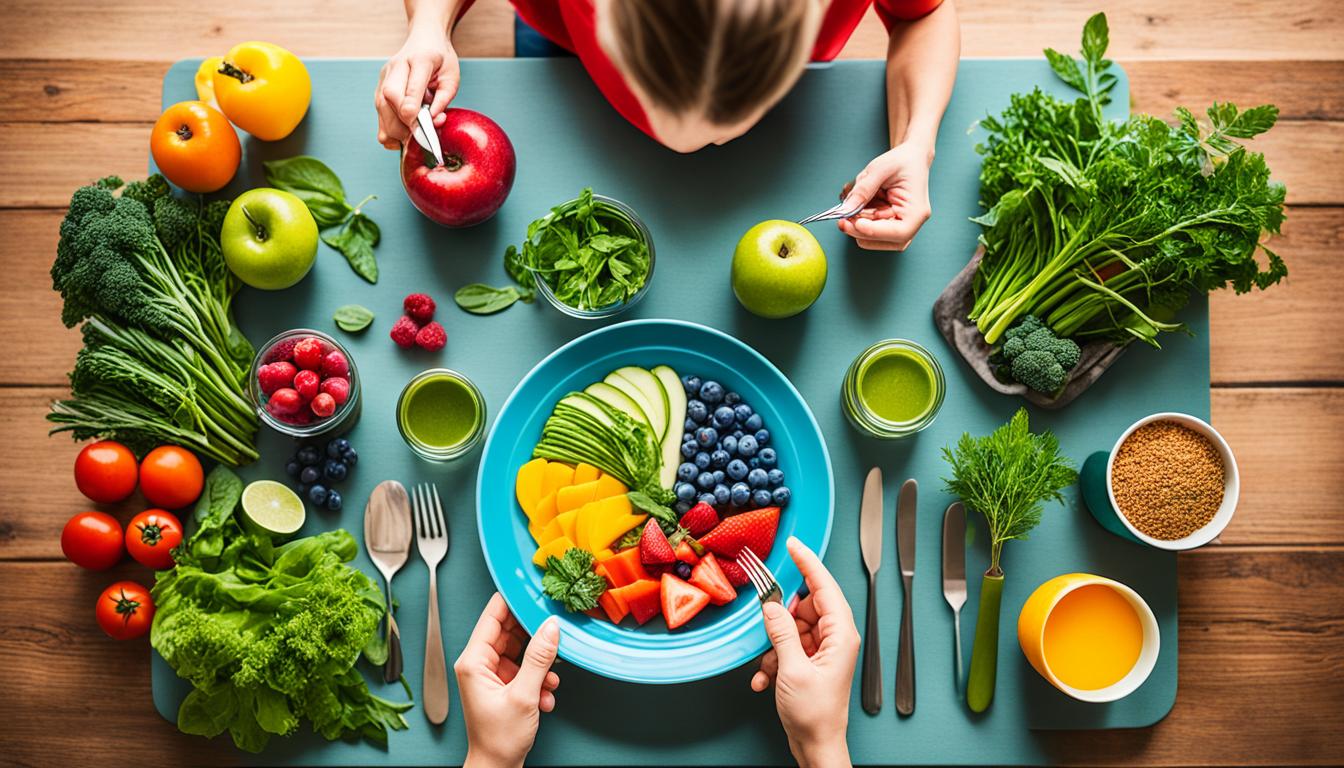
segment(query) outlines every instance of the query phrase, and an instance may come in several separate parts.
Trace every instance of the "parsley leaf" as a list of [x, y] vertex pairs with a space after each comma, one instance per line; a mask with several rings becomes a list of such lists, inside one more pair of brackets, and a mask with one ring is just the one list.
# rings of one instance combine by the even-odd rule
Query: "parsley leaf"
[[542, 579], [542, 589], [547, 596], [564, 605], [568, 611], [581, 612], [597, 607], [599, 597], [606, 591], [606, 581], [593, 570], [594, 558], [590, 552], [577, 548], [569, 548], [561, 558], [549, 556], [546, 562], [546, 571]]

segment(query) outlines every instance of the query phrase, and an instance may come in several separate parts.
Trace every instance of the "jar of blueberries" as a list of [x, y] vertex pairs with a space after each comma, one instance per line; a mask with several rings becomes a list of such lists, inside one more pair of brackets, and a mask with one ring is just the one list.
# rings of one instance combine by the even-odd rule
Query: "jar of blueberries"
[[770, 430], [763, 415], [739, 393], [714, 380], [688, 374], [681, 380], [687, 395], [686, 418], [683, 427], [681, 454], [682, 463], [678, 466], [674, 488], [677, 513], [684, 513], [697, 503], [708, 503], [721, 515], [773, 506], [782, 507], [788, 504], [791, 495]]

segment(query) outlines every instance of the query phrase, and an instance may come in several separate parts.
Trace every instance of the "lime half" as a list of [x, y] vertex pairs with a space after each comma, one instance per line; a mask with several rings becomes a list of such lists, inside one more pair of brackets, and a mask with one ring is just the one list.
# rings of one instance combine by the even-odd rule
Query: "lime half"
[[241, 500], [242, 512], [247, 522], [266, 532], [277, 535], [291, 535], [302, 527], [306, 516], [305, 506], [297, 494], [284, 484], [270, 480], [259, 480], [251, 483], [244, 489]]

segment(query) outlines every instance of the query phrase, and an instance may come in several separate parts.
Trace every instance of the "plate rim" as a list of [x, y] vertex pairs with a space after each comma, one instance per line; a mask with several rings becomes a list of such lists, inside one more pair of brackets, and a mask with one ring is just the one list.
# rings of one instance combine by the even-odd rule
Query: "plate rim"
[[[573, 347], [599, 336], [631, 327], [647, 325], [679, 326], [716, 336], [741, 349], [774, 372], [799, 402], [820, 443], [827, 484], [827, 511], [820, 544], [816, 551], [817, 556], [824, 559], [834, 525], [835, 511], [835, 481], [833, 464], [825, 436], [807, 400], [784, 372], [770, 360], [748, 343], [724, 331], [699, 323], [672, 318], [639, 318], [620, 322], [593, 329], [571, 339], [553, 350], [536, 363], [517, 382], [497, 412], [484, 442], [477, 468], [475, 495], [477, 537], [481, 548], [482, 557], [496, 590], [508, 606], [509, 598], [500, 587], [500, 580], [487, 548], [483, 523], [483, 482], [486, 465], [501, 419], [525, 385], [553, 360]], [[607, 669], [598, 669], [586, 661], [560, 655], [568, 662], [602, 677], [630, 683], [659, 685], [685, 683], [712, 678], [738, 667], [762, 653], [769, 645], [768, 637], [762, 635], [760, 645], [743, 661], [733, 661], [714, 665], [706, 671], [650, 679]], [[763, 615], [757, 613], [742, 629], [747, 631], [763, 624]], [[510, 611], [529, 634], [535, 633], [537, 626], [531, 626], [509, 606]]]

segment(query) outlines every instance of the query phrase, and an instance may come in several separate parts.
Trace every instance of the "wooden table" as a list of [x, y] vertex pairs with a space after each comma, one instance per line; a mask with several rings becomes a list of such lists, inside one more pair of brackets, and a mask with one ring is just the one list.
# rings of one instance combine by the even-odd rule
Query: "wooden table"
[[[1263, 296], [1216, 295], [1212, 301], [1212, 419], [1237, 451], [1243, 474], [1241, 509], [1219, 544], [1180, 556], [1180, 690], [1171, 716], [1149, 730], [1051, 734], [1052, 750], [1060, 762], [1088, 764], [1283, 764], [1344, 762], [1344, 438], [1344, 355], [1336, 302], [1344, 298], [1344, 270], [1331, 265], [1344, 249], [1344, 41], [1344, 21], [1334, 0], [1306, 0], [1291, 4], [1235, 0], [1130, 0], [1109, 5], [1113, 55], [1131, 75], [1135, 109], [1165, 115], [1179, 103], [1200, 109], [1216, 98], [1247, 106], [1270, 101], [1281, 107], [1280, 125], [1256, 143], [1288, 190], [1290, 209], [1284, 236], [1275, 243], [1292, 276]], [[149, 126], [159, 113], [160, 79], [173, 59], [221, 53], [237, 40], [264, 39], [284, 44], [302, 56], [387, 56], [399, 47], [405, 30], [399, 3], [346, 0], [222, 3], [7, 0], [0, 12], [0, 293], [0, 490], [0, 650], [0, 762], [30, 765], [168, 765], [230, 762], [232, 747], [181, 735], [152, 710], [146, 643], [107, 640], [92, 621], [94, 597], [112, 578], [145, 578], [133, 564], [102, 574], [83, 572], [62, 560], [58, 532], [69, 515], [88, 506], [70, 481], [74, 448], [65, 437], [46, 438], [45, 403], [62, 394], [79, 336], [63, 328], [48, 275], [63, 209], [73, 188], [111, 172], [135, 179], [145, 172]], [[1096, 0], [960, 0], [965, 56], [1038, 56], [1045, 45], [1072, 52]], [[503, 0], [480, 0], [454, 35], [461, 56], [511, 56], [512, 12]], [[882, 56], [886, 36], [871, 14], [843, 53], [854, 58]]]

